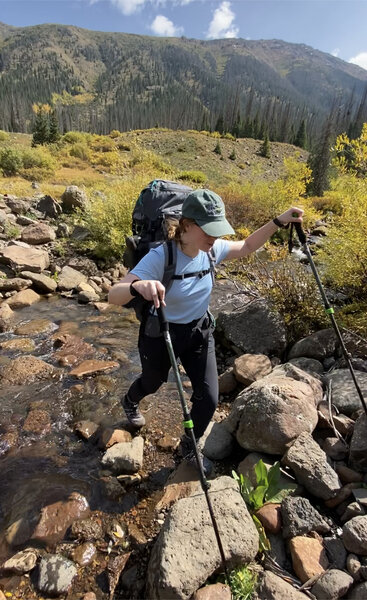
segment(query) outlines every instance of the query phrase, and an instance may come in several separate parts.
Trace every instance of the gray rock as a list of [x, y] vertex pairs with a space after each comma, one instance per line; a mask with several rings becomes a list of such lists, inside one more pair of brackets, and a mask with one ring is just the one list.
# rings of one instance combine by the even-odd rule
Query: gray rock
[[254, 596], [254, 600], [306, 600], [307, 596], [295, 588], [290, 584], [270, 571], [265, 571], [260, 574], [258, 587]]
[[244, 354], [235, 359], [234, 364], [234, 374], [237, 381], [247, 386], [272, 372], [272, 366], [271, 362], [267, 356], [258, 354]]
[[[166, 518], [152, 552], [148, 569], [147, 597], [151, 600], [186, 600], [221, 566], [221, 560], [204, 494], [200, 491], [187, 498], [177, 501]], [[259, 537], [256, 528], [239, 491], [237, 484], [232, 478], [224, 476], [213, 480], [209, 492], [227, 559], [227, 564], [229, 568], [239, 564], [244, 564], [253, 560], [258, 550]]]
[[41, 249], [31, 247], [27, 245], [22, 245], [16, 244], [7, 246], [0, 254], [0, 261], [10, 266], [17, 271], [21, 271], [28, 270], [33, 272], [40, 273], [50, 265], [50, 259], [48, 253]]
[[341, 522], [344, 523], [348, 521], [357, 516], [361, 516], [365, 515], [365, 509], [357, 502], [353, 502], [349, 504], [344, 512], [341, 517]]
[[47, 243], [56, 239], [56, 234], [53, 228], [45, 223], [35, 223], [24, 228], [21, 235], [21, 239], [25, 242], [32, 245], [36, 245], [43, 244]]
[[20, 276], [30, 280], [36, 290], [41, 293], [52, 293], [56, 291], [57, 285], [55, 280], [43, 274], [39, 274], [28, 271], [24, 271], [20, 273]]
[[283, 500], [281, 508], [283, 523], [283, 534], [284, 538], [289, 538], [309, 533], [311, 531], [315, 531], [321, 533], [326, 533], [330, 531], [330, 527], [328, 524], [306, 498], [298, 497], [288, 497]]
[[[272, 374], [254, 383], [237, 397], [232, 407], [231, 413], [224, 422], [226, 427], [235, 435], [238, 442], [243, 448], [252, 451], [265, 452], [271, 454], [282, 454], [286, 451], [287, 445], [305, 431], [311, 433], [317, 425], [318, 417], [313, 389], [306, 383], [286, 376], [275, 368]], [[321, 391], [321, 385], [316, 379], [312, 378], [317, 384]], [[291, 366], [293, 370], [297, 370], [301, 373], [296, 367]]]
[[69, 260], [68, 266], [78, 271], [80, 271], [89, 276], [94, 276], [98, 273], [98, 269], [95, 263], [90, 259], [86, 257], [76, 256]]
[[80, 292], [79, 291], [77, 299], [80, 304], [86, 304], [92, 302], [98, 302], [100, 298], [98, 294], [93, 290], [90, 291], [84, 290]]
[[209, 425], [202, 439], [201, 438], [203, 454], [212, 460], [222, 460], [230, 455], [233, 449], [234, 441], [233, 437], [231, 434], [222, 422], [218, 423], [212, 421]]
[[70, 235], [70, 230], [69, 226], [65, 223], [59, 223], [57, 227], [56, 234], [57, 237], [60, 238], [68, 238]]
[[363, 583], [356, 585], [352, 590], [346, 597], [347, 600], [363, 600], [367, 598], [367, 582], [363, 582]]
[[29, 287], [33, 284], [30, 278], [24, 279], [20, 277], [14, 278], [0, 278], [0, 292], [13, 291], [11, 290], [20, 291]]
[[217, 327], [218, 333], [222, 335], [227, 342], [242, 350], [243, 353], [272, 355], [281, 356], [285, 350], [286, 344], [286, 330], [284, 322], [280, 316], [272, 311], [264, 300], [257, 300], [237, 312], [223, 312], [219, 313], [217, 321]]
[[342, 598], [353, 584], [353, 578], [348, 574], [340, 570], [334, 569], [330, 569], [329, 571], [323, 574], [311, 588], [311, 593], [319, 600], [335, 600], [338, 598]]
[[30, 206], [30, 200], [27, 198], [17, 198], [14, 196], [8, 196], [5, 200], [7, 205], [15, 215], [16, 213], [17, 215], [26, 213], [29, 210]]
[[77, 209], [85, 210], [88, 207], [89, 203], [86, 193], [75, 185], [71, 185], [66, 188], [61, 197], [62, 207], [63, 212], [68, 213], [73, 212]]
[[42, 592], [52, 595], [59, 595], [67, 593], [71, 585], [74, 578], [77, 574], [77, 569], [74, 563], [60, 555], [48, 555], [41, 559], [39, 570], [38, 589]]
[[367, 472], [367, 418], [365, 414], [362, 414], [355, 423], [352, 438], [350, 444], [350, 448], [349, 461], [351, 466], [358, 471]]
[[230, 367], [218, 377], [219, 394], [228, 394], [232, 392], [236, 389], [237, 385], [237, 381], [234, 375], [233, 368], [234, 367]]
[[283, 462], [292, 469], [298, 482], [305, 486], [308, 491], [315, 496], [327, 500], [333, 498], [341, 488], [340, 482], [336, 473], [328, 463], [326, 455], [309, 433], [306, 432], [301, 434], [288, 450], [283, 458]]
[[122, 442], [115, 444], [110, 448], [106, 452], [102, 458], [102, 465], [110, 469], [113, 473], [117, 475], [125, 473], [135, 473], [141, 469], [143, 464], [143, 458], [144, 440], [141, 436], [137, 436], [130, 442]]
[[367, 516], [356, 516], [343, 525], [343, 542], [347, 550], [350, 552], [358, 555], [367, 556]]
[[287, 557], [287, 553], [286, 549], [285, 542], [281, 534], [276, 535], [272, 534], [267, 534], [270, 543], [270, 547], [269, 554], [272, 559], [276, 561], [276, 563], [287, 570], [291, 569], [291, 564]]
[[[339, 411], [350, 417], [353, 413], [361, 408], [361, 402], [351, 375], [349, 369], [337, 369], [326, 376], [332, 387], [332, 403], [337, 407]], [[359, 371], [357, 375], [357, 380], [362, 392], [365, 397], [367, 396], [367, 373]]]
[[300, 369], [316, 377], [323, 375], [324, 369], [323, 364], [318, 360], [312, 358], [302, 357], [295, 358], [291, 358], [288, 362], [295, 365]]
[[80, 272], [68, 266], [64, 266], [59, 274], [58, 279], [58, 289], [62, 291], [70, 291], [77, 288], [81, 282], [87, 282], [87, 277]]
[[325, 452], [332, 460], [337, 461], [343, 460], [347, 457], [348, 453], [348, 447], [343, 441], [338, 438], [334, 437], [329, 437], [325, 439], [323, 445], [323, 449]]
[[343, 543], [341, 539], [337, 538], [329, 537], [324, 537], [324, 544], [327, 554], [331, 568], [339, 569], [344, 570], [346, 566], [347, 553]]
[[29, 548], [15, 554], [2, 565], [1, 569], [5, 571], [10, 571], [15, 573], [20, 574], [26, 573], [32, 570], [35, 566], [37, 561], [38, 555], [34, 549]]
[[60, 204], [54, 199], [49, 195], [45, 195], [38, 201], [37, 206], [37, 210], [44, 214], [47, 217], [55, 219], [62, 213], [62, 208]]
[[321, 330], [307, 337], [300, 340], [293, 345], [288, 355], [288, 359], [302, 357], [306, 357], [322, 361], [326, 358], [333, 356], [336, 350], [337, 342], [334, 331], [333, 329], [330, 328]]
[[347, 560], [346, 565], [348, 571], [355, 581], [361, 581], [362, 577], [360, 572], [361, 568], [361, 563], [357, 555], [356, 555], [352, 553], [347, 556]]

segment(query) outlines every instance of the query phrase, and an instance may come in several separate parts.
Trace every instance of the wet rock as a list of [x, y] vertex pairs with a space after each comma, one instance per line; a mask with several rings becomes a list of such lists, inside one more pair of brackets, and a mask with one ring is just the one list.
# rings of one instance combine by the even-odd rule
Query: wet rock
[[76, 377], [81, 378], [86, 375], [91, 375], [96, 373], [103, 372], [109, 370], [114, 369], [120, 366], [117, 362], [113, 361], [91, 360], [85, 360], [71, 371], [70, 374]]
[[288, 359], [303, 357], [311, 358], [319, 361], [323, 361], [326, 358], [333, 356], [337, 347], [337, 342], [333, 328], [329, 328], [318, 331], [311, 335], [296, 342], [292, 347], [288, 355]]
[[131, 553], [121, 554], [110, 558], [108, 562], [107, 569], [108, 580], [109, 584], [110, 598], [113, 598], [115, 589], [120, 578], [120, 576], [126, 565]]
[[316, 531], [320, 533], [326, 533], [330, 531], [330, 527], [315, 508], [311, 504], [308, 499], [300, 497], [291, 497], [289, 496], [283, 500], [281, 509], [283, 521], [283, 536], [286, 538], [294, 537], [306, 534], [312, 531]]
[[314, 376], [315, 377], [323, 375], [324, 370], [323, 365], [320, 361], [312, 358], [302, 357], [298, 357], [296, 358], [291, 358], [288, 362], [295, 365], [300, 369]]
[[97, 517], [98, 518], [92, 518], [80, 519], [72, 523], [70, 536], [75, 539], [79, 539], [84, 541], [97, 540], [102, 538], [104, 534], [101, 519]]
[[85, 566], [91, 563], [95, 557], [97, 551], [95, 545], [90, 542], [85, 542], [76, 548], [73, 552], [73, 559], [77, 564], [81, 566]]
[[74, 491], [66, 501], [59, 501], [48, 505], [42, 508], [39, 521], [32, 535], [31, 539], [48, 547], [52, 547], [64, 537], [67, 530], [74, 521], [84, 518], [89, 515], [90, 511], [89, 505], [85, 497]]
[[234, 375], [233, 368], [232, 366], [219, 376], [218, 380], [219, 390], [219, 394], [228, 394], [232, 392], [236, 389], [237, 385], [237, 381]]
[[[192, 496], [178, 501], [166, 518], [152, 552], [148, 569], [147, 596], [152, 600], [167, 598], [185, 600], [193, 594], [221, 564], [220, 558], [204, 494], [200, 491]], [[258, 534], [251, 517], [239, 492], [236, 482], [231, 477], [220, 477], [211, 482], [211, 497], [224, 548], [225, 548], [229, 566], [247, 563], [254, 558], [258, 550]]]
[[66, 188], [61, 197], [62, 209], [64, 213], [68, 213], [73, 212], [77, 209], [85, 210], [88, 207], [89, 203], [86, 193], [81, 189], [78, 186], [72, 185]]
[[343, 542], [347, 550], [352, 553], [364, 556], [367, 556], [367, 516], [357, 516], [348, 521], [343, 527]]
[[338, 598], [342, 598], [353, 584], [353, 578], [343, 571], [335, 569], [331, 569], [328, 572], [323, 574], [311, 588], [311, 593], [319, 600], [334, 600]]
[[19, 435], [17, 431], [8, 431], [8, 432], [1, 434], [0, 435], [0, 456], [4, 455], [6, 453], [17, 445], [19, 437]]
[[77, 574], [77, 569], [74, 563], [60, 555], [49, 555], [41, 559], [39, 570], [38, 589], [42, 592], [46, 594], [59, 596], [68, 592], [73, 580]]
[[30, 383], [36, 380], [42, 380], [49, 379], [57, 375], [57, 370], [51, 365], [40, 359], [33, 356], [22, 356], [13, 360], [11, 364], [4, 367], [0, 370], [0, 381], [5, 385], [21, 385]]
[[324, 544], [331, 568], [339, 569], [341, 570], [345, 569], [347, 556], [347, 553], [343, 543], [340, 538], [326, 537], [324, 539]]
[[56, 234], [53, 228], [45, 223], [37, 223], [35, 224], [29, 225], [23, 229], [21, 236], [22, 241], [31, 245], [45, 244], [56, 239]]
[[305, 432], [300, 435], [285, 454], [283, 458], [284, 464], [291, 468], [295, 474], [297, 481], [303, 485], [312, 494], [317, 497], [327, 500], [336, 496], [341, 487], [340, 481], [336, 473], [327, 462], [326, 455], [309, 433]]
[[36, 290], [42, 294], [46, 294], [55, 292], [57, 287], [57, 282], [53, 279], [43, 274], [33, 273], [29, 271], [24, 271], [19, 274], [27, 279], [25, 280], [30, 280]]
[[268, 356], [281, 356], [285, 350], [286, 344], [286, 330], [283, 319], [272, 311], [264, 300], [256, 300], [239, 311], [235, 313], [231, 312], [220, 312], [217, 319], [217, 329], [219, 334], [223, 336], [226, 341], [246, 353], [259, 354], [264, 354]]
[[81, 282], [87, 282], [87, 277], [82, 273], [68, 266], [64, 266], [59, 274], [58, 279], [58, 289], [61, 291], [70, 291], [76, 289]]
[[276, 535], [280, 532], [282, 525], [281, 507], [280, 504], [270, 503], [265, 503], [261, 508], [256, 511], [256, 515], [260, 521], [264, 528], [266, 532]]
[[102, 458], [102, 465], [110, 469], [115, 474], [130, 473], [134, 473], [142, 469], [143, 461], [144, 439], [140, 436], [136, 436], [131, 442], [120, 443], [116, 444], [109, 448]]
[[40, 273], [44, 270], [47, 269], [50, 263], [50, 259], [47, 251], [41, 249], [30, 247], [22, 247], [15, 245], [5, 247], [0, 253], [0, 261], [11, 266], [18, 272], [21, 271], [30, 271]]
[[50, 218], [55, 219], [62, 213], [62, 208], [60, 204], [54, 199], [49, 195], [45, 195], [41, 197], [36, 206], [37, 210], [44, 214], [45, 216]]
[[217, 422], [210, 423], [201, 440], [202, 450], [205, 456], [212, 460], [222, 460], [231, 455], [234, 445], [234, 439], [232, 435], [228, 430], [223, 422], [218, 423]]
[[[353, 413], [361, 408], [361, 402], [351, 375], [349, 369], [337, 369], [326, 376], [332, 387], [332, 402], [338, 409], [342, 413], [350, 417]], [[357, 379], [363, 395], [367, 397], [367, 373], [359, 372], [358, 373]]]
[[58, 327], [56, 324], [46, 319], [36, 319], [20, 325], [15, 328], [14, 333], [17, 335], [37, 335], [49, 333]]
[[51, 431], [51, 427], [50, 416], [48, 412], [44, 410], [36, 409], [30, 411], [27, 416], [23, 426], [23, 431], [24, 431], [38, 435], [45, 435]]
[[293, 587], [283, 579], [270, 571], [265, 571], [259, 575], [259, 582], [254, 596], [254, 600], [306, 600], [307, 596]]
[[0, 306], [0, 333], [7, 331], [10, 327], [11, 322], [14, 316], [14, 313], [7, 303], [3, 302]]
[[28, 338], [16, 338], [14, 339], [6, 340], [0, 344], [0, 348], [8, 352], [19, 352], [30, 353], [35, 350], [35, 345], [34, 341]]
[[220, 583], [208, 585], [196, 591], [191, 600], [231, 600], [232, 596], [230, 587], [224, 584]]
[[39, 301], [42, 298], [38, 294], [31, 289], [26, 289], [17, 293], [13, 296], [7, 300], [8, 305], [13, 309], [19, 309], [27, 307]]
[[31, 549], [26, 549], [15, 554], [2, 565], [1, 569], [5, 571], [10, 571], [15, 573], [20, 574], [26, 573], [30, 571], [35, 567], [37, 560], [38, 556], [37, 552]]
[[265, 452], [271, 454], [283, 454], [286, 450], [288, 444], [303, 432], [312, 432], [316, 426], [318, 419], [314, 392], [309, 384], [284, 376], [276, 376], [272, 374], [254, 383], [237, 397], [233, 405], [230, 415], [224, 423], [231, 433], [235, 435], [239, 445], [247, 450]]
[[28, 278], [29, 279], [22, 279], [20, 276], [15, 278], [6, 279], [0, 278], [0, 292], [13, 291], [11, 290], [20, 291], [29, 287], [32, 285], [32, 281]]
[[298, 536], [293, 538], [289, 542], [289, 546], [291, 553], [293, 568], [296, 574], [303, 584], [315, 575], [322, 574], [328, 568], [329, 564], [323, 544], [318, 539], [306, 537]]
[[58, 350], [55, 352], [54, 357], [62, 366], [71, 366], [79, 363], [85, 359], [88, 359], [95, 355], [95, 350], [93, 346], [85, 341], [81, 338], [75, 335], [63, 334], [57, 333], [54, 337], [54, 348]]
[[349, 460], [352, 467], [358, 471], [367, 472], [367, 418], [365, 414], [362, 414], [356, 421], [350, 445], [350, 451]]
[[236, 380], [248, 387], [252, 383], [271, 373], [272, 369], [272, 364], [267, 356], [259, 354], [245, 354], [235, 359], [233, 369]]
[[88, 440], [92, 438], [96, 433], [99, 428], [99, 425], [91, 421], [86, 420], [82, 420], [74, 424], [74, 431], [76, 431], [83, 439]]

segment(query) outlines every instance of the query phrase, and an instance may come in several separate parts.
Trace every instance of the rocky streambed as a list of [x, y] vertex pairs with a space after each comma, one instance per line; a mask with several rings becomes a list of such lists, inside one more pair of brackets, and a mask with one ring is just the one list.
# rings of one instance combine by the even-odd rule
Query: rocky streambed
[[[195, 470], [176, 460], [174, 452], [181, 433], [181, 412], [174, 383], [170, 381], [141, 404], [148, 423], [139, 433], [130, 430], [120, 408], [120, 399], [139, 370], [137, 343], [138, 323], [130, 310], [108, 306], [104, 301], [110, 285], [125, 273], [122, 265], [103, 266], [71, 252], [59, 257], [55, 247], [55, 236], [73, 235], [62, 222], [64, 207], [49, 197], [37, 196], [26, 199], [1, 197], [0, 218], [4, 231], [1, 244], [0, 365], [0, 597], [31, 599], [58, 597], [69, 600], [230, 598], [229, 588], [213, 581], [222, 567], [208, 512]], [[288, 347], [286, 325], [263, 299], [244, 300], [241, 290], [222, 279], [215, 288], [212, 308], [217, 315], [220, 403], [203, 442], [203, 452], [214, 461], [210, 493], [229, 569], [250, 564], [257, 580], [253, 598], [277, 600], [281, 598], [367, 598], [367, 419], [331, 329], [324, 329]], [[231, 471], [248, 476], [255, 488], [260, 484], [254, 468], [261, 458], [267, 470], [280, 460], [282, 486], [292, 483], [293, 493], [278, 502], [266, 502], [255, 511], [270, 543], [268, 552], [259, 552], [259, 534]], [[362, 392], [367, 395], [367, 342], [344, 333]], [[67, 210], [86, 200], [76, 189], [64, 196]], [[8, 240], [9, 222], [19, 225], [18, 239]], [[185, 390], [190, 395], [190, 384], [182, 372]]]

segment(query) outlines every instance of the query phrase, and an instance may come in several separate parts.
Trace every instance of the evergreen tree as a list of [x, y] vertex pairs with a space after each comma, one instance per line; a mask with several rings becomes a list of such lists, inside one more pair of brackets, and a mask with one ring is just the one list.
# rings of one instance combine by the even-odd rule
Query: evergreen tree
[[263, 143], [260, 148], [260, 155], [266, 158], [270, 158], [270, 146], [269, 137], [267, 133], [265, 133]]
[[56, 112], [57, 111], [53, 110], [50, 115], [49, 120], [49, 129], [48, 142], [51, 143], [56, 143], [60, 138], [60, 134], [58, 121], [57, 117]]
[[214, 152], [219, 155], [222, 155], [222, 152], [221, 147], [219, 141], [218, 141], [214, 149]]
[[215, 131], [219, 132], [221, 134], [225, 133], [224, 132], [224, 121], [223, 116], [221, 113], [218, 117], [217, 122], [215, 126]]
[[236, 160], [237, 157], [236, 154], [234, 147], [233, 149], [230, 155], [229, 154], [229, 159], [234, 160]]
[[294, 144], [299, 147], [301, 148], [305, 148], [306, 146], [306, 124], [304, 119], [303, 119], [300, 125], [295, 138]]
[[330, 180], [330, 176], [331, 154], [330, 150], [332, 145], [333, 137], [335, 137], [334, 130], [334, 125], [335, 111], [333, 110], [330, 114], [325, 124], [314, 151], [310, 155], [308, 162], [309, 165], [312, 170], [312, 179], [307, 188], [308, 193], [318, 196], [323, 196], [324, 192], [329, 188]]
[[32, 145], [33, 146], [40, 144], [46, 144], [49, 139], [49, 122], [48, 115], [44, 109], [40, 108], [37, 111], [35, 121], [33, 126], [33, 130]]

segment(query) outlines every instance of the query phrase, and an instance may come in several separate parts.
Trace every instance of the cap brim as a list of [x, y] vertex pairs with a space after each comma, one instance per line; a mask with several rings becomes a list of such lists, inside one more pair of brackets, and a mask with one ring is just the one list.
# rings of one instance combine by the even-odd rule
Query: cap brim
[[205, 233], [211, 236], [215, 237], [219, 237], [227, 235], [231, 235], [235, 234], [235, 232], [227, 220], [225, 219], [218, 221], [214, 221], [202, 223], [198, 221], [195, 221]]

